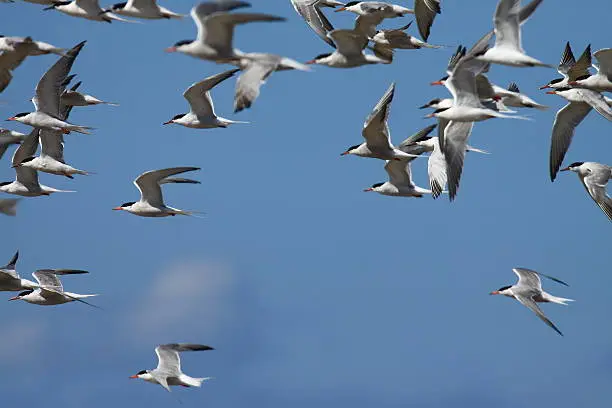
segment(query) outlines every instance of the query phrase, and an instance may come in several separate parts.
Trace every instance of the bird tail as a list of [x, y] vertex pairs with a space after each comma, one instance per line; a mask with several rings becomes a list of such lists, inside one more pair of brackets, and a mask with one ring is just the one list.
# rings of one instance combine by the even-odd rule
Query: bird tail
[[194, 378], [184, 375], [180, 378], [180, 379], [183, 383], [191, 387], [201, 387], [202, 383], [213, 378], [213, 377], [198, 378]]
[[227, 125], [234, 124], [249, 124], [252, 122], [244, 121], [235, 121], [228, 119], [222, 119], [223, 123]]
[[121, 106], [118, 103], [110, 102], [103, 101], [102, 104], [103, 104], [111, 106]]
[[92, 127], [82, 126], [70, 126], [72, 127], [68, 128], [71, 132], [72, 131], [83, 134], [91, 134], [90, 130], [94, 130], [93, 129]]
[[496, 113], [495, 117], [499, 118], [516, 119], [524, 120], [529, 121], [533, 121], [534, 119], [529, 117], [517, 115], [508, 115], [497, 112]]
[[576, 300], [564, 298], [553, 296], [549, 294], [546, 299], [550, 302], [563, 305], [568, 305], [567, 301], [568, 302], [573, 302]]

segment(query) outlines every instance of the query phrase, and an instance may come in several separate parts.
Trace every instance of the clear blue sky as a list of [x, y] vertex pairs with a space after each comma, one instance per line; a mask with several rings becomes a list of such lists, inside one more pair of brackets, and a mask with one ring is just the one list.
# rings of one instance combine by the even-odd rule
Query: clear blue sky
[[[502, 86], [513, 80], [536, 101], [552, 106], [548, 112], [527, 111], [533, 122], [493, 120], [476, 125], [470, 144], [492, 152], [491, 156], [468, 155], [457, 201], [384, 197], [361, 190], [386, 178], [382, 161], [338, 156], [348, 146], [360, 143], [363, 120], [392, 81], [398, 84], [389, 124], [395, 142], [431, 123], [417, 107], [447, 91], [427, 85], [442, 76], [449, 56], [460, 42], [469, 46], [490, 28], [496, 1], [443, 1], [443, 14], [435, 21], [430, 42], [451, 46], [445, 49], [399, 52], [393, 64], [340, 71], [317, 66], [312, 73], [288, 72], [273, 74], [251, 110], [232, 115], [233, 79], [212, 91], [219, 115], [253, 123], [212, 131], [160, 125], [188, 107], [181, 94], [188, 85], [228, 68], [162, 50], [176, 41], [196, 37], [193, 21], [146, 21], [142, 24], [100, 23], [73, 18], [26, 3], [0, 4], [2, 35], [27, 35], [65, 48], [89, 40], [73, 68], [87, 92], [122, 105], [74, 109], [71, 121], [96, 128], [95, 135], [67, 135], [65, 156], [70, 164], [98, 174], [71, 180], [44, 174], [40, 179], [50, 186], [79, 190], [75, 193], [22, 200], [17, 218], [1, 217], [2, 265], [19, 249], [18, 271], [27, 277], [36, 268], [80, 268], [92, 273], [63, 279], [67, 291], [102, 294], [93, 301], [106, 309], [100, 312], [78, 303], [46, 308], [20, 302], [0, 303], [2, 396], [4, 406], [42, 401], [51, 406], [96, 408], [132, 405], [164, 408], [178, 403], [162, 389], [127, 377], [157, 364], [153, 348], [160, 343], [182, 341], [206, 343], [218, 350], [184, 355], [186, 374], [216, 377], [201, 390], [174, 390], [186, 406], [294, 408], [325, 407], [487, 407], [607, 405], [612, 374], [610, 223], [588, 197], [574, 174], [562, 174], [553, 185], [548, 178], [548, 154], [553, 116], [565, 101], [536, 89], [558, 75], [554, 70], [493, 67], [489, 78]], [[547, 0], [524, 27], [524, 46], [529, 54], [555, 66], [568, 39], [578, 56], [590, 41], [594, 50], [609, 47], [609, 0], [592, 0], [587, 12], [569, 0]], [[242, 50], [273, 52], [304, 61], [329, 50], [294, 12], [288, 0], [256, 1], [253, 10], [287, 16], [287, 22], [238, 27], [234, 44]], [[131, 181], [143, 171], [174, 166], [201, 166], [200, 185], [165, 186], [167, 204], [208, 213], [204, 218], [144, 219], [110, 209], [139, 196]], [[525, 266], [568, 281], [570, 289], [545, 281], [544, 288], [557, 295], [578, 300], [570, 306], [543, 305], [545, 312], [566, 335], [562, 338], [513, 300], [488, 296], [489, 291], [516, 282], [511, 267]], [[34, 86], [56, 56], [31, 57], [16, 71], [13, 83], [0, 95], [2, 116], [30, 110]], [[580, 126], [566, 161], [596, 161], [610, 164], [610, 123], [593, 113]], [[412, 165], [417, 184], [427, 186], [426, 159]], [[192, 2], [163, 0], [162, 5], [187, 14]], [[0, 179], [11, 180], [10, 150], [0, 164]], [[351, 27], [353, 15], [330, 15], [337, 27]], [[388, 26], [400, 26], [409, 20], [399, 18]]]

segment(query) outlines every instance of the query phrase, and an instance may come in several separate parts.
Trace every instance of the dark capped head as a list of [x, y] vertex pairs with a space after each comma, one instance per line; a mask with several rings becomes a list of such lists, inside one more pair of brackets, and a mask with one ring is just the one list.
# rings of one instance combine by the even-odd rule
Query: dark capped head
[[501, 292], [506, 290], [512, 287], [510, 286], [512, 285], [507, 285], [509, 286], [500, 287], [502, 288], [498, 289], [498, 292]]
[[143, 375], [147, 373], [149, 371], [145, 370], [142, 370], [138, 372], [137, 375]]
[[28, 116], [29, 112], [21, 112], [23, 113], [19, 113], [12, 116], [16, 118]]
[[446, 107], [444, 108], [440, 108], [435, 110], [434, 113], [435, 114], [440, 113], [449, 109], [450, 108]]
[[424, 109], [438, 104], [442, 101], [441, 100], [440, 98], [435, 98], [433, 99], [427, 103], [419, 107], [419, 109]]
[[363, 1], [351, 1], [347, 3], [343, 6], [346, 7], [350, 7], [358, 4], [362, 2]]
[[317, 56], [316, 56], [314, 60], [318, 60], [326, 58], [332, 55], [331, 53], [323, 53], [325, 54], [321, 54]]
[[383, 185], [385, 183], [381, 182], [379, 183], [373, 184], [371, 188], [374, 189]]
[[592, 75], [589, 74], [585, 74], [587, 75], [583, 75], [576, 78], [575, 81], [579, 81], [587, 79]]
[[549, 82], [550, 85], [558, 83], [564, 80], [564, 78], [556, 78], [558, 79], [554, 79]]
[[352, 145], [354, 146], [350, 146], [347, 150], [346, 148], [346, 151], [341, 154], [342, 156], [350, 154], [351, 151], [358, 148], [361, 145]]
[[23, 291], [18, 294], [17, 297], [21, 297], [26, 296], [34, 292], [33, 291], [32, 289], [28, 289], [30, 290]]
[[174, 47], [178, 47], [192, 43], [195, 40], [181, 40], [174, 44]]
[[11, 181], [6, 181], [8, 182], [0, 182], [0, 187], [8, 185], [12, 183]]
[[571, 164], [568, 167], [570, 168], [582, 166], [581, 165], [585, 163], [583, 162], [575, 162]]
[[122, 2], [124, 3], [118, 3], [114, 4], [111, 6], [111, 10], [119, 10], [125, 8], [125, 7], [127, 4], [127, 2]]
[[119, 207], [124, 208], [129, 207], [137, 202], [127, 202], [125, 203], [124, 203]]
[[37, 157], [33, 156], [30, 156], [32, 157], [29, 157], [23, 160], [19, 163], [20, 165], [31, 161], [35, 159]]

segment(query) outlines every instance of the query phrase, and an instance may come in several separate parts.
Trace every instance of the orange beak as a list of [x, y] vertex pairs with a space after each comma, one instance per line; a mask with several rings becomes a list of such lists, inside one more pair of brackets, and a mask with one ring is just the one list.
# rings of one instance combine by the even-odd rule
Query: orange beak
[[552, 90], [554, 91], [547, 91], [546, 94], [556, 94], [556, 91]]
[[341, 156], [349, 155], [349, 151], [346, 151], [342, 153], [341, 152]]
[[374, 190], [371, 188], [366, 188], [368, 189], [364, 189], [363, 192], [370, 192]]
[[434, 113], [430, 113], [430, 114], [424, 116], [424, 118], [431, 118], [435, 117], [435, 114]]
[[499, 295], [499, 291], [492, 291], [494, 292], [490, 292], [490, 295]]
[[111, 210], [123, 210], [123, 208], [121, 207], [116, 207]]
[[570, 169], [571, 168], [568, 167], [560, 169], [560, 171], [570, 171]]
[[574, 86], [578, 85], [579, 84], [575, 81], [571, 81], [567, 83], [569, 84], [567, 85]]
[[169, 121], [163, 123], [163, 125], [167, 125], [173, 123], [173, 120], [169, 120]]
[[177, 48], [174, 46], [170, 47], [169, 47], [164, 50], [164, 51], [168, 53], [172, 53], [177, 51]]
[[335, 9], [334, 12], [339, 12], [347, 10], [347, 8], [343, 6], [343, 7], [338, 8], [340, 9]]
[[313, 60], [306, 61], [305, 64], [310, 65], [312, 65], [316, 63], [316, 60], [313, 59]]
[[132, 379], [137, 379], [138, 377], [138, 375], [133, 375], [128, 378]]
[[8, 301], [12, 301], [20, 299], [19, 298], [19, 296], [14, 296], [16, 297], [13, 297], [9, 299], [8, 300]]
[[8, 121], [16, 121], [16, 117], [11, 117], [6, 120]]
[[443, 81], [434, 81], [436, 82], [432, 82], [429, 84], [433, 86], [438, 85], [443, 85]]
[[541, 90], [549, 88], [551, 88], [548, 84], [547, 85], [541, 86], [539, 89]]

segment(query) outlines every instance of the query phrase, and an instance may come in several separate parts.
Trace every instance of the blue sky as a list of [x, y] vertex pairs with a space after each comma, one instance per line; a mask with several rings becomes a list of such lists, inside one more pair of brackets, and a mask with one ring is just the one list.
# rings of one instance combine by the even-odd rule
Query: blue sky
[[[77, 304], [46, 308], [15, 301], [0, 307], [3, 329], [0, 361], [4, 405], [27, 402], [34, 389], [51, 406], [96, 408], [122, 404], [156, 407], [172, 406], [178, 396], [186, 405], [283, 407], [340, 406], [500, 407], [539, 406], [573, 407], [577, 404], [605, 405], [612, 376], [612, 329], [610, 325], [609, 222], [587, 195], [574, 174], [562, 174], [553, 185], [548, 178], [548, 154], [553, 116], [565, 101], [536, 89], [558, 75], [554, 70], [493, 67], [489, 77], [501, 86], [515, 80], [526, 94], [552, 108], [545, 112], [525, 112], [534, 122], [492, 120], [476, 125], [470, 143], [493, 154], [468, 155], [458, 200], [405, 199], [362, 193], [362, 189], [386, 178], [382, 161], [338, 156], [349, 146], [360, 142], [363, 121], [392, 81], [398, 83], [390, 119], [392, 138], [397, 142], [431, 123], [417, 107], [447, 91], [427, 85], [443, 76], [448, 58], [459, 43], [469, 46], [490, 27], [496, 1], [445, 1], [429, 40], [447, 49], [399, 52], [393, 64], [340, 71], [317, 66], [312, 72], [274, 73], [251, 110], [232, 115], [233, 79], [212, 91], [218, 114], [252, 124], [200, 131], [160, 124], [188, 108], [181, 94], [188, 85], [228, 68], [162, 51], [176, 41], [196, 37], [192, 20], [104, 24], [73, 18], [26, 3], [0, 4], [3, 35], [27, 35], [65, 48], [89, 40], [73, 68], [87, 92], [122, 106], [74, 109], [71, 121], [96, 128], [95, 135], [67, 135], [65, 156], [70, 164], [98, 174], [71, 180], [44, 174], [40, 180], [53, 187], [75, 189], [78, 193], [22, 200], [17, 218], [2, 217], [2, 265], [19, 249], [18, 271], [25, 276], [37, 268], [80, 268], [92, 273], [63, 279], [67, 291], [102, 294], [94, 300], [104, 311]], [[612, 7], [607, 0], [592, 0], [587, 18], [570, 0], [545, 1], [523, 30], [524, 47], [531, 56], [556, 65], [568, 39], [578, 56], [590, 41], [594, 50], [603, 48]], [[286, 22], [238, 27], [234, 44], [242, 50], [273, 52], [304, 61], [328, 50], [285, 1], [259, 1], [252, 9], [288, 17]], [[207, 212], [205, 218], [147, 219], [111, 211], [111, 207], [139, 198], [132, 181], [140, 172], [169, 166], [202, 166], [196, 176], [203, 184], [164, 187], [168, 205]], [[202, 342], [217, 350], [183, 356], [186, 374], [216, 377], [201, 390], [175, 390], [173, 397], [154, 385], [128, 380], [128, 375], [156, 366], [155, 345], [175, 341]], [[570, 306], [543, 305], [545, 312], [566, 335], [560, 338], [528, 310], [509, 299], [488, 296], [489, 292], [516, 280], [511, 267], [530, 267], [569, 282], [569, 289], [546, 281], [543, 287], [556, 295], [578, 300]], [[566, 160], [610, 163], [610, 124], [593, 112], [579, 127]], [[35, 83], [56, 59], [55, 55], [28, 58], [0, 99], [2, 116], [29, 110]], [[426, 159], [413, 163], [414, 181], [427, 186]], [[351, 27], [353, 15], [339, 13], [330, 16], [337, 27]], [[10, 152], [1, 160], [0, 179], [11, 180]], [[162, 1], [162, 5], [187, 14], [193, 3]], [[407, 19], [398, 19], [387, 26], [401, 26]]]

